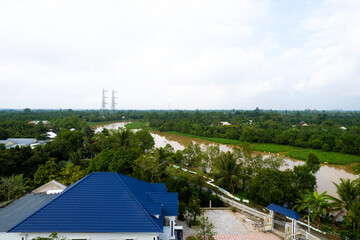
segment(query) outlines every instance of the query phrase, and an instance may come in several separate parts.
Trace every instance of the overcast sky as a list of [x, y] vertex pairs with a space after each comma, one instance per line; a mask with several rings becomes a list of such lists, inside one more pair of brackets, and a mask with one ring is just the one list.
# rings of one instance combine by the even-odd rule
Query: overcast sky
[[360, 110], [360, 0], [232, 0], [225, 1], [197, 0], [159, 0], [71, 1], [38, 1], [9, 1], [0, 1], [0, 108], [11, 108], [100, 109], [102, 88], [109, 90], [107, 102], [111, 103], [111, 89], [117, 90], [117, 109], [256, 109], [309, 109], [328, 110], [333, 109]]

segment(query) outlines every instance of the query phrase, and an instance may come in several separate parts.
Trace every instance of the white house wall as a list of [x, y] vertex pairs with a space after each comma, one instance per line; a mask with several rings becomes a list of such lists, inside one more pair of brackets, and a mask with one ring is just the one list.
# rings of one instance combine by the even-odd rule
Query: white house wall
[[[66, 237], [67, 240], [77, 239], [96, 240], [124, 240], [128, 239], [141, 240], [157, 240], [158, 233], [58, 233], [58, 237]], [[37, 237], [47, 237], [52, 233], [30, 233], [26, 234], [20, 233], [6, 233], [2, 232], [0, 235], [0, 240], [31, 240]]]

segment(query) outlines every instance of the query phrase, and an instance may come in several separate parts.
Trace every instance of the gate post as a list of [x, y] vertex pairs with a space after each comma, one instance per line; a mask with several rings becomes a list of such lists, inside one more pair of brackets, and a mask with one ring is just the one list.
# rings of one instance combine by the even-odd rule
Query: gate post
[[272, 231], [274, 228], [274, 213], [271, 209], [270, 212], [271, 225]]

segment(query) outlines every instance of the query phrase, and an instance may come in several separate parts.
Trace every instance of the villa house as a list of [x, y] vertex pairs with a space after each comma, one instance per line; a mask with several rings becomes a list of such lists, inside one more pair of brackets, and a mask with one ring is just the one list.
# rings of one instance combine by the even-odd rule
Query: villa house
[[[156, 240], [160, 239], [167, 240], [176, 238], [176, 229], [180, 229], [175, 223], [175, 219], [178, 214], [178, 193], [168, 193], [164, 183], [149, 183], [117, 173], [103, 172], [94, 172], [67, 188], [62, 192], [38, 207], [35, 207], [33, 212], [27, 216], [21, 217], [6, 227], [0, 235], [0, 240], [29, 240], [39, 236], [44, 237], [48, 236], [53, 232], [57, 232], [61, 237], [65, 237], [70, 240], [118, 240]], [[0, 229], [2, 224], [0, 219]]]

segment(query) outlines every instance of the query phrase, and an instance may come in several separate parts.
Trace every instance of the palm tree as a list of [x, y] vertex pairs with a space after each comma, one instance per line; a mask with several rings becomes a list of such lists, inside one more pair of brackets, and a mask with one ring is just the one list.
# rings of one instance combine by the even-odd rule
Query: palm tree
[[241, 166], [238, 162], [233, 153], [229, 152], [223, 153], [221, 153], [219, 160], [215, 162], [215, 166], [217, 178], [217, 180], [220, 184], [226, 188], [230, 189], [230, 190], [233, 194], [235, 190], [235, 186], [239, 185], [240, 179], [239, 177], [241, 172]]
[[336, 206], [335, 210], [339, 210], [339, 213], [334, 217], [336, 217], [342, 213], [349, 210], [352, 204], [359, 196], [359, 195], [356, 188], [356, 182], [355, 180], [351, 181], [350, 179], [346, 179], [340, 178], [340, 182], [339, 184], [333, 183], [335, 185], [337, 194], [338, 194], [339, 198], [333, 197], [334, 196], [329, 196], [334, 203], [334, 206]]
[[352, 226], [353, 231], [359, 231], [360, 229], [360, 200], [359, 198], [357, 199], [349, 205], [349, 206], [346, 217], [344, 217], [345, 223], [346, 223], [350, 225], [351, 228]]
[[321, 192], [320, 196], [316, 190], [312, 193], [308, 191], [303, 195], [301, 199], [296, 200], [296, 204], [294, 208], [298, 211], [307, 210], [312, 222], [314, 222], [317, 227], [319, 226], [321, 216], [326, 216], [326, 213], [332, 212], [332, 204], [327, 201], [331, 199], [330, 196], [326, 195], [326, 191], [322, 193]]
[[111, 130], [111, 140], [113, 141], [112, 143], [117, 147], [122, 147], [126, 149], [130, 147], [131, 147], [134, 133], [129, 129], [127, 128], [119, 128], [116, 130]]

